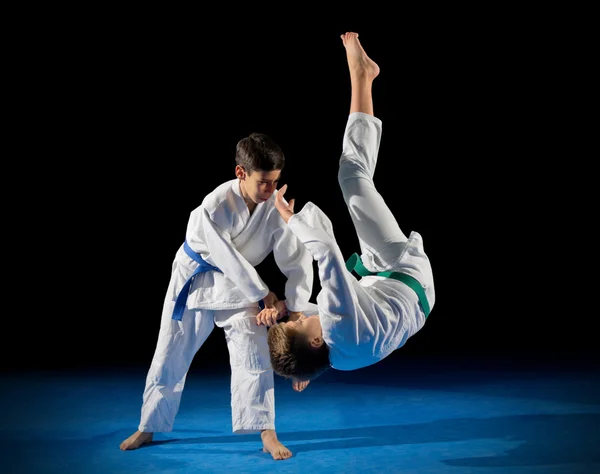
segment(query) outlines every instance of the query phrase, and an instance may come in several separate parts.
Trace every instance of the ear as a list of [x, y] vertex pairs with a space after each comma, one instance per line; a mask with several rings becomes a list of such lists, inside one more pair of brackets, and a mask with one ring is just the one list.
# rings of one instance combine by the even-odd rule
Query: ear
[[324, 342], [322, 337], [317, 336], [313, 338], [310, 341], [311, 346], [317, 348], [322, 346], [323, 342]]
[[235, 170], [235, 174], [238, 179], [244, 180], [246, 176], [246, 173], [244, 168], [240, 165], [236, 165]]

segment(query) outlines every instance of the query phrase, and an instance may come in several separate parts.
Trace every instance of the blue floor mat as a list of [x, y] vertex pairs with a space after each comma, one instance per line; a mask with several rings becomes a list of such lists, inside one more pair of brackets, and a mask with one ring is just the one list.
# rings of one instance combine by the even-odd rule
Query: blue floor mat
[[145, 378], [145, 368], [52, 371], [28, 371], [2, 374], [0, 434], [1, 472], [7, 474], [230, 473], [397, 473], [590, 474], [600, 472], [600, 372], [595, 365], [571, 361], [560, 364], [500, 359], [447, 357], [403, 358], [352, 372], [329, 371], [315, 381], [301, 394], [293, 391], [289, 382], [276, 376], [276, 422], [279, 439], [294, 453], [291, 459], [276, 462], [262, 450], [259, 434], [232, 435], [229, 399], [229, 373], [226, 367], [221, 370], [189, 372], [174, 432], [156, 434], [152, 443], [134, 451], [120, 451], [118, 444], [136, 430]]

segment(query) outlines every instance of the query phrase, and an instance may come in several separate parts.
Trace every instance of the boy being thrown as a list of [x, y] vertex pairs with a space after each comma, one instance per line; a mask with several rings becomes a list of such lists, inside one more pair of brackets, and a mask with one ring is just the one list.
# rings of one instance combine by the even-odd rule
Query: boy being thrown
[[[288, 186], [282, 187], [276, 198], [275, 206], [291, 230], [309, 250], [318, 265], [321, 289], [317, 297], [318, 314], [275, 325], [268, 330], [268, 341], [272, 366], [276, 374], [299, 381], [309, 381], [330, 368], [348, 371], [372, 365], [388, 356], [422, 328], [435, 302], [434, 282], [430, 261], [424, 250], [422, 236], [414, 231], [407, 237], [401, 230], [395, 218], [374, 185], [373, 177], [377, 160], [383, 122], [373, 114], [372, 84], [380, 71], [379, 67], [365, 52], [355, 32], [341, 35], [347, 58], [351, 82], [351, 105], [343, 140], [343, 150], [339, 161], [338, 180], [360, 244], [361, 255], [355, 254], [346, 262], [335, 240], [331, 221], [315, 204], [309, 202], [295, 215], [293, 199], [288, 203], [282, 198]], [[359, 280], [352, 275], [353, 270], [363, 277]]]

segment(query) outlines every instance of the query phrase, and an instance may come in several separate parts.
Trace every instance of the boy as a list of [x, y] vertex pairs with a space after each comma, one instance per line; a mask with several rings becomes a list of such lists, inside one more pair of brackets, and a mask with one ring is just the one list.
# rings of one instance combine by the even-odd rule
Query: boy
[[[278, 266], [287, 279], [285, 291], [290, 320], [298, 317], [297, 311], [307, 304], [312, 292], [313, 278], [312, 257], [283, 221], [274, 206], [277, 184], [285, 162], [282, 150], [271, 138], [263, 134], [254, 133], [239, 141], [236, 148], [235, 178], [220, 185], [204, 198], [201, 205], [191, 212], [184, 241], [174, 258], [170, 280], [164, 303], [157, 345], [146, 380], [140, 422], [137, 431], [121, 443], [120, 450], [132, 450], [152, 441], [154, 432], [171, 432], [178, 411], [187, 373], [193, 358], [216, 325], [224, 329], [230, 358], [232, 422], [234, 433], [260, 432], [264, 451], [270, 453], [274, 459], [288, 459], [292, 454], [277, 438], [274, 425], [274, 380], [269, 358], [266, 327], [285, 314], [277, 309], [275, 296], [260, 278], [255, 268], [271, 251]], [[262, 300], [265, 308], [259, 312], [259, 304]]]
[[[330, 367], [341, 370], [354, 370], [374, 364], [405, 344], [407, 340], [422, 328], [435, 300], [434, 284], [430, 262], [424, 251], [421, 235], [414, 231], [407, 237], [400, 229], [393, 215], [374, 186], [373, 179], [381, 135], [381, 121], [373, 113], [372, 83], [379, 73], [379, 66], [367, 56], [359, 41], [357, 33], [349, 32], [341, 35], [347, 58], [351, 81], [351, 105], [343, 142], [343, 150], [339, 163], [338, 180], [360, 244], [361, 256], [355, 254], [346, 263], [334, 238], [331, 220], [311, 201], [298, 213], [294, 215], [292, 199], [288, 204], [283, 198], [287, 186], [283, 186], [277, 196], [275, 205], [288, 226], [307, 247], [318, 264], [321, 289], [317, 297], [318, 314], [274, 325], [267, 331], [272, 365], [275, 372], [287, 378], [305, 381], [314, 379]], [[351, 274], [354, 269], [364, 278], [358, 280]]]

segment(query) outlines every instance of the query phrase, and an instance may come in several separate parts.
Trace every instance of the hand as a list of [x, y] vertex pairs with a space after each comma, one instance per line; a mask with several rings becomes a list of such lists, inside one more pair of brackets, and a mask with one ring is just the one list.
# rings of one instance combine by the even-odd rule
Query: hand
[[269, 327], [275, 324], [278, 320], [287, 315], [287, 308], [284, 301], [279, 301], [277, 297], [273, 292], [269, 292], [267, 296], [263, 298], [264, 308], [257, 315], [257, 325], [264, 325]]
[[289, 219], [294, 215], [293, 209], [294, 210], [295, 199], [292, 198], [288, 203], [283, 197], [287, 189], [287, 183], [277, 192], [275, 200], [275, 206], [278, 211], [285, 222], [288, 223]]
[[256, 319], [257, 325], [264, 325], [268, 327], [275, 325], [278, 319], [278, 310], [274, 308], [265, 308], [257, 314]]
[[294, 380], [292, 384], [292, 388], [296, 391], [300, 392], [303, 391], [310, 382], [309, 380], [304, 381], [298, 380]]
[[269, 291], [269, 293], [263, 298], [264, 308], [267, 309], [271, 309], [275, 308], [275, 304], [278, 300], [278, 299], [275, 293], [271, 291]]

